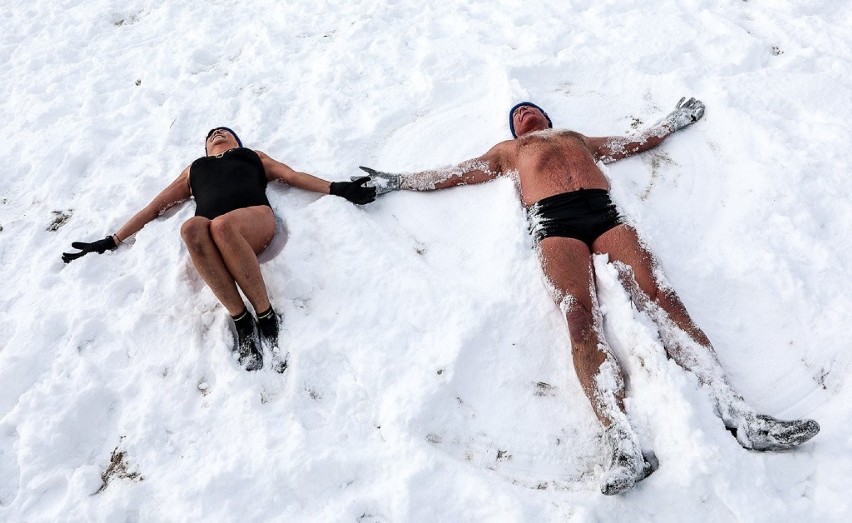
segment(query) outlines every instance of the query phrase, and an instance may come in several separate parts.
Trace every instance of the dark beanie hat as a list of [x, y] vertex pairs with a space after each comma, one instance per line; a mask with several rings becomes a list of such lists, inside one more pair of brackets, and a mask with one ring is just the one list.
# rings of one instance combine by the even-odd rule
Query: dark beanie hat
[[513, 122], [513, 115], [515, 111], [520, 107], [524, 106], [528, 106], [537, 109], [542, 112], [549, 124], [549, 128], [553, 127], [552, 121], [546, 112], [542, 108], [531, 102], [520, 102], [511, 108], [509, 112], [509, 125], [511, 133], [513, 138], [517, 138]]

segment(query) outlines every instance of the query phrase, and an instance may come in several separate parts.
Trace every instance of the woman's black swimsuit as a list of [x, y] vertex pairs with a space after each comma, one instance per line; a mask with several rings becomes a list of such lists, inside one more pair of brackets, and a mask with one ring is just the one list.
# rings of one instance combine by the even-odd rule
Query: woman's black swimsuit
[[601, 189], [582, 189], [560, 194], [545, 198], [532, 205], [527, 211], [531, 233], [537, 243], [551, 236], [573, 238], [583, 241], [591, 248], [594, 241], [602, 234], [623, 222], [614, 203], [610, 199], [608, 191]]
[[211, 220], [226, 213], [237, 209], [261, 205], [270, 206], [266, 193], [267, 179], [261, 159], [253, 150], [240, 147], [228, 151], [220, 156], [211, 156], [199, 158], [193, 162], [190, 168], [190, 188], [196, 202], [196, 216], [203, 216]]

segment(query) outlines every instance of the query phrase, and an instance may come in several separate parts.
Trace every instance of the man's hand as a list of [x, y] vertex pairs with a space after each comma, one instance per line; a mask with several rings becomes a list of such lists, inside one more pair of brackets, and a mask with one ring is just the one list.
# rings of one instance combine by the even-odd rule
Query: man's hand
[[[398, 190], [401, 188], [401, 175], [393, 173], [381, 172], [368, 167], [360, 166], [359, 168], [369, 174], [366, 186], [375, 188], [376, 192], [376, 195], [379, 195]], [[356, 177], [351, 177], [352, 180], [361, 179]]]
[[78, 249], [81, 251], [74, 253], [62, 253], [62, 259], [65, 263], [69, 263], [74, 260], [83, 256], [91, 252], [96, 252], [101, 254], [108, 250], [113, 250], [117, 248], [117, 244], [113, 236], [108, 236], [105, 238], [91, 243], [81, 242], [72, 242], [72, 248]]
[[665, 117], [663, 121], [672, 125], [673, 131], [677, 131], [697, 121], [703, 116], [705, 107], [701, 101], [691, 97], [687, 100], [684, 96], [677, 104], [675, 110]]
[[376, 188], [366, 185], [370, 178], [366, 176], [347, 182], [331, 182], [330, 187], [330, 194], [342, 197], [353, 203], [361, 205], [369, 203], [374, 201], [377, 193]]

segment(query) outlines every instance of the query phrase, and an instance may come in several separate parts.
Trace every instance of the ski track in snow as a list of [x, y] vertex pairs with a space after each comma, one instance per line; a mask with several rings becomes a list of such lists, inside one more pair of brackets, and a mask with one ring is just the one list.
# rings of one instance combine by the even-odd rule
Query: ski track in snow
[[[849, 138], [852, 6], [847, 3], [681, 1], [669, 3], [600, 1], [487, 2], [178, 2], [34, 1], [0, 13], [0, 111], [6, 130], [0, 198], [0, 521], [847, 521], [852, 511], [845, 488], [852, 471], [849, 284], [852, 277]], [[229, 125], [250, 146], [299, 169], [333, 180], [349, 179], [361, 164], [399, 172], [461, 163], [509, 137], [505, 111], [528, 98], [546, 108], [555, 124], [595, 136], [628, 133], [659, 120], [686, 94], [707, 103], [705, 118], [646, 154], [607, 166], [613, 197], [660, 259], [667, 276], [715, 346], [733, 385], [759, 410], [782, 418], [813, 417], [823, 432], [795, 453], [747, 453], [725, 430], [696, 379], [667, 359], [651, 322], [635, 310], [604, 257], [594, 259], [607, 336], [629, 376], [627, 409], [645, 450], [655, 452], [661, 468], [627, 494], [610, 499], [598, 493], [602, 433], [574, 375], [564, 321], [546, 293], [514, 186], [509, 179], [430, 194], [394, 193], [366, 207], [281, 186], [269, 186], [280, 232], [261, 260], [271, 298], [285, 318], [281, 340], [292, 354], [287, 374], [242, 372], [231, 359], [232, 328], [225, 312], [199, 278], [179, 237], [180, 224], [194, 214], [191, 202], [169, 211], [116, 251], [63, 265], [59, 256], [74, 240], [92, 241], [116, 230], [203, 151], [203, 136], [212, 126]]]

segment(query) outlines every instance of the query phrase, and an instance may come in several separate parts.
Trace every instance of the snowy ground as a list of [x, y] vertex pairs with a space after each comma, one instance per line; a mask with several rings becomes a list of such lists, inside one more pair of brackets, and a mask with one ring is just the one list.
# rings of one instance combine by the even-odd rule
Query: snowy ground
[[[847, 483], [852, 474], [852, 386], [850, 380], [852, 182], [848, 146], [852, 113], [852, 5], [848, 2], [689, 0], [635, 2], [574, 0], [422, 1], [31, 1], [0, 11], [0, 114], [5, 132], [0, 183], [0, 521], [150, 521], [847, 521], [852, 512]], [[506, 112], [514, 102], [530, 98], [547, 109], [556, 124], [591, 135], [622, 134], [656, 121], [684, 94], [699, 97], [708, 105], [705, 119], [645, 155], [608, 166], [615, 198], [660, 258], [675, 288], [714, 343], [734, 385], [760, 410], [779, 417], [814, 417], [823, 433], [794, 453], [756, 453], [743, 450], [721, 425], [695, 379], [667, 360], [648, 320], [636, 315], [605, 259], [595, 260], [610, 341], [630, 375], [629, 414], [661, 469], [626, 495], [605, 498], [597, 491], [601, 432], [574, 376], [564, 321], [546, 294], [513, 184], [509, 180], [429, 194], [395, 193], [365, 208], [278, 185], [268, 190], [282, 230], [262, 264], [274, 305], [286, 315], [284, 341], [292, 352], [292, 366], [283, 377], [267, 369], [248, 375], [229, 358], [230, 321], [192, 267], [179, 237], [180, 224], [194, 213], [191, 202], [150, 224], [128, 246], [64, 266], [59, 255], [74, 240], [94, 240], [112, 232], [203, 152], [203, 136], [211, 126], [230, 125], [248, 146], [329, 180], [348, 179], [360, 164], [401, 171], [435, 167], [477, 156], [508, 136]]]

